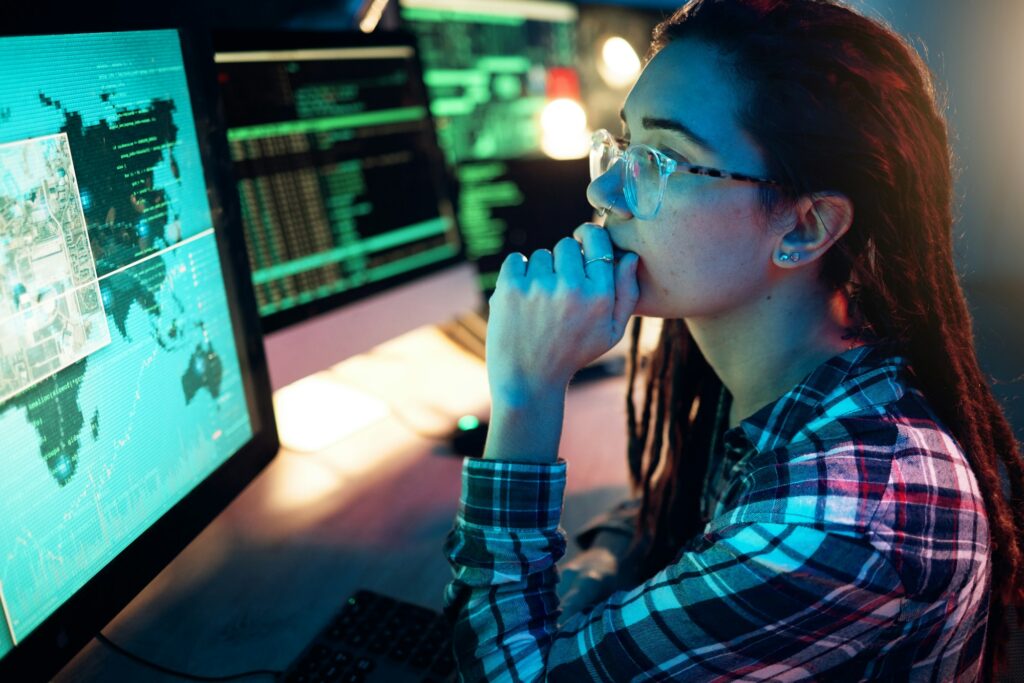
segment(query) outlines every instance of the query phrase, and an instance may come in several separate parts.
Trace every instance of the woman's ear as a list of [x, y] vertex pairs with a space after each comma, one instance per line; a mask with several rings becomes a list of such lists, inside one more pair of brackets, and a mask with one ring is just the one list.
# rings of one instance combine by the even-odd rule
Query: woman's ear
[[811, 262], [821, 257], [852, 226], [853, 214], [853, 205], [851, 200], [839, 192], [820, 192], [800, 197], [781, 220], [789, 222], [788, 227], [784, 224], [778, 229], [779, 235], [772, 257], [773, 262], [780, 267], [791, 267]]

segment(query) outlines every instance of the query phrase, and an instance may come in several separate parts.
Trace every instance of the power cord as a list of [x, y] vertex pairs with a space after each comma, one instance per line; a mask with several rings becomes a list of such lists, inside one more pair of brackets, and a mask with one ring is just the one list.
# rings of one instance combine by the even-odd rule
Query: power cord
[[265, 669], [248, 671], [239, 673], [220, 676], [207, 676], [192, 674], [176, 670], [148, 660], [127, 650], [112, 641], [101, 632], [95, 637], [102, 643], [124, 656], [146, 667], [164, 673], [186, 679], [200, 681], [229, 681], [256, 676], [273, 676], [275, 680], [283, 676], [283, 671]]

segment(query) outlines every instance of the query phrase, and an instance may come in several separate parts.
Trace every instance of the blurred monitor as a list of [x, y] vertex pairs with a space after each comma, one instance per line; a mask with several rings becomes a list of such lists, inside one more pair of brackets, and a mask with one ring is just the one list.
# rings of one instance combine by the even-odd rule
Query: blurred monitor
[[494, 242], [499, 249], [474, 253], [481, 276], [480, 285], [486, 291], [492, 291], [505, 254], [517, 251], [528, 256], [536, 249], [551, 249], [560, 238], [570, 236], [577, 226], [590, 219], [593, 211], [586, 199], [586, 191], [590, 181], [588, 159], [559, 160], [540, 158], [497, 160], [489, 163], [478, 162], [458, 168], [461, 193], [463, 223], [467, 244]]
[[216, 61], [257, 301], [262, 319], [272, 385], [276, 390], [417, 326], [444, 321], [479, 305], [474, 268], [467, 261], [446, 186], [444, 162], [438, 146], [413, 38], [405, 34], [369, 35], [342, 33], [280, 32], [272, 33], [221, 33], [217, 38]]
[[167, 30], [67, 35], [0, 36], [0, 317], [0, 427], [4, 448], [0, 506], [0, 681], [47, 680], [133, 598], [270, 461], [277, 449], [265, 364], [244, 250], [223, 128], [214, 115], [216, 98], [211, 46], [193, 35]]
[[[544, 2], [537, 0], [400, 0], [400, 16], [405, 26], [418, 37], [425, 70], [424, 76], [430, 92], [432, 112], [437, 120], [440, 141], [450, 163], [542, 156], [541, 113], [552, 98], [562, 96], [578, 97], [578, 81], [563, 84], [558, 78], [576, 65], [575, 26], [579, 11], [568, 2]], [[551, 92], [563, 87], [565, 92]]]
[[[552, 148], [569, 137], [563, 131], [545, 131], [541, 118], [555, 99], [581, 100], [577, 67], [577, 7], [572, 3], [534, 0], [400, 0], [400, 16], [404, 26], [417, 35], [441, 145], [454, 169], [457, 210], [469, 258], [479, 267], [478, 285], [485, 296], [492, 292], [503, 257], [526, 246], [549, 247], [593, 215], [585, 199], [588, 173], [586, 164], [579, 161], [585, 151]], [[532, 182], [541, 176], [546, 184]]]

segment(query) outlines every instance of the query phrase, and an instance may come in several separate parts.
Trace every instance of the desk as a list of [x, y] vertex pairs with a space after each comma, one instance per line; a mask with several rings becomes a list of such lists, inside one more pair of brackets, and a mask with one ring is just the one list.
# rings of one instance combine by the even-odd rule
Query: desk
[[[388, 401], [392, 414], [318, 453], [300, 454], [282, 450], [260, 476], [103, 630], [110, 639], [146, 659], [197, 675], [224, 675], [254, 669], [285, 669], [353, 591], [364, 587], [437, 609], [441, 608], [443, 587], [452, 577], [441, 547], [454, 518], [460, 486], [461, 459], [448, 456], [444, 443], [412, 431], [438, 434], [450, 429], [460, 414], [488, 415], [486, 372], [481, 360], [462, 351], [434, 328], [426, 326], [331, 369], [338, 380]], [[625, 378], [613, 377], [573, 387], [568, 394], [560, 454], [570, 463], [562, 526], [571, 532], [627, 495]], [[181, 681], [142, 667], [94, 640], [54, 678], [59, 683], [98, 681]], [[579, 550], [570, 542], [567, 557]]]

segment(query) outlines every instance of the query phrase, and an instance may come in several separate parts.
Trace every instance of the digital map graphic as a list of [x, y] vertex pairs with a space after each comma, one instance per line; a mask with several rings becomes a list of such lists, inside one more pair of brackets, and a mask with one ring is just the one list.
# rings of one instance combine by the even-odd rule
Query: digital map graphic
[[252, 437], [250, 416], [207, 183], [178, 33], [171, 31], [0, 38], [0, 61], [7, 68], [0, 82], [0, 422], [2, 473], [0, 486], [0, 659], [4, 656], [132, 542]]
[[110, 343], [110, 337], [67, 136], [60, 134], [0, 145], [0, 281], [7, 296], [0, 297], [0, 403]]

